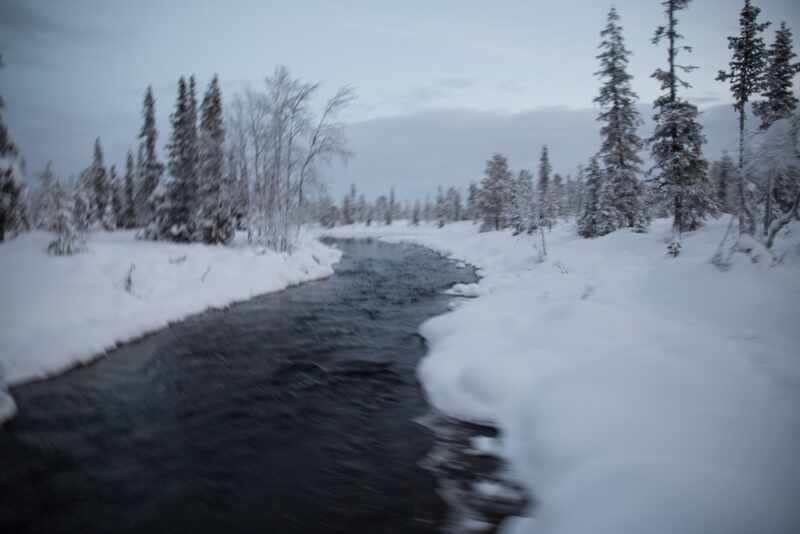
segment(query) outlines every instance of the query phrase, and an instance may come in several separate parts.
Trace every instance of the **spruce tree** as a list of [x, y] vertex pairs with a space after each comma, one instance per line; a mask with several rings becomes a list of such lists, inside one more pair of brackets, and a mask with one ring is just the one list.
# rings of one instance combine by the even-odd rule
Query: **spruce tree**
[[390, 188], [390, 193], [386, 210], [385, 215], [385, 225], [391, 225], [393, 221], [394, 215], [397, 207], [395, 199], [395, 194], [394, 187]]
[[485, 175], [481, 183], [478, 204], [479, 211], [486, 227], [498, 230], [504, 227], [506, 223], [503, 216], [509, 199], [512, 176], [508, 166], [507, 159], [502, 155], [496, 152], [486, 164]]
[[90, 209], [91, 213], [90, 217], [92, 222], [100, 224], [103, 228], [108, 229], [110, 222], [107, 216], [107, 211], [110, 207], [110, 190], [108, 177], [104, 161], [102, 146], [99, 138], [97, 138], [94, 147], [94, 151], [93, 162], [89, 170], [89, 180], [88, 189], [90, 192]]
[[528, 170], [522, 169], [512, 183], [510, 202], [510, 211], [508, 216], [508, 220], [516, 235], [522, 232], [527, 232], [532, 228], [533, 218], [533, 176]]
[[155, 100], [152, 93], [152, 88], [148, 87], [145, 94], [143, 105], [143, 125], [139, 133], [140, 147], [138, 154], [140, 163], [137, 167], [137, 174], [138, 182], [135, 194], [134, 210], [138, 226], [147, 226], [155, 216], [155, 209], [151, 197], [158, 186], [164, 170], [163, 164], [158, 161], [156, 147], [158, 135], [155, 118]]
[[594, 100], [602, 110], [597, 120], [604, 124], [601, 129], [602, 142], [599, 155], [604, 167], [604, 175], [610, 187], [610, 205], [608, 209], [613, 211], [612, 221], [607, 221], [615, 226], [643, 229], [647, 222], [643, 198], [643, 187], [640, 180], [640, 170], [641, 160], [638, 154], [643, 144], [636, 131], [642, 122], [636, 107], [638, 97], [631, 87], [632, 76], [627, 72], [630, 52], [625, 46], [618, 12], [612, 7], [607, 18], [607, 24], [601, 35], [600, 53], [597, 57], [602, 67], [594, 74], [604, 81], [599, 94]]
[[589, 164], [584, 173], [586, 178], [585, 187], [585, 195], [583, 205], [583, 211], [578, 220], [578, 232], [582, 237], [591, 238], [601, 235], [598, 229], [598, 223], [599, 203], [601, 192], [603, 185], [603, 177], [597, 155], [591, 159]]
[[421, 211], [420, 201], [416, 200], [414, 203], [411, 218], [411, 225], [418, 226], [420, 221]]
[[479, 197], [479, 188], [477, 184], [473, 182], [469, 183], [466, 207], [466, 217], [476, 223], [479, 218], [479, 211], [478, 207]]
[[765, 100], [753, 103], [753, 111], [761, 120], [760, 129], [765, 130], [776, 120], [790, 117], [797, 107], [798, 101], [793, 92], [793, 79], [800, 71], [800, 63], [793, 61], [796, 56], [793, 50], [792, 35], [791, 29], [783, 21], [775, 34], [775, 39], [767, 53], [768, 64], [765, 75], [763, 91], [761, 95]]
[[47, 229], [56, 234], [55, 239], [49, 243], [47, 252], [54, 255], [70, 255], [79, 251], [81, 247], [79, 236], [75, 226], [74, 217], [73, 200], [63, 188], [58, 180], [54, 179], [47, 192], [48, 200]]
[[124, 180], [123, 203], [122, 227], [128, 229], [135, 228], [136, 224], [135, 189], [135, 178], [134, 161], [132, 152], [129, 149], [126, 160], [126, 168]]
[[738, 175], [739, 232], [751, 235], [755, 234], [755, 218], [748, 198], [745, 171], [745, 133], [747, 105], [751, 98], [766, 89], [766, 80], [765, 75], [767, 64], [766, 45], [761, 34], [769, 26], [770, 22], [758, 23], [760, 8], [752, 5], [751, 0], [746, 0], [740, 14], [740, 35], [728, 37], [728, 48], [733, 51], [728, 71], [720, 71], [717, 77], [719, 81], [730, 83], [730, 89], [734, 99], [733, 105], [739, 116], [738, 131], [739, 138], [738, 157]]
[[550, 175], [552, 168], [549, 160], [548, 149], [546, 145], [542, 147], [540, 159], [538, 184], [537, 188], [538, 198], [539, 217], [538, 224], [551, 229], [555, 221], [555, 207], [553, 203], [550, 180]]
[[343, 198], [341, 211], [342, 223], [344, 225], [352, 225], [354, 221], [354, 212], [351, 200], [351, 196], [347, 193]]
[[[775, 121], [790, 118], [797, 108], [798, 101], [793, 92], [793, 78], [800, 70], [800, 63], [792, 62], [796, 56], [792, 48], [792, 32], [783, 21], [775, 35], [775, 39], [768, 52], [768, 65], [765, 77], [765, 88], [761, 95], [765, 100], [753, 103], [753, 111], [761, 120], [760, 129], [765, 132]], [[781, 172], [774, 177], [770, 176], [767, 186], [764, 232], [768, 232], [772, 219], [774, 203], [781, 212], [788, 212], [792, 207], [798, 185], [791, 173]]]
[[434, 213], [437, 222], [437, 226], [440, 228], [444, 226], [446, 222], [446, 203], [444, 194], [442, 186], [438, 186], [435, 204]]
[[170, 117], [172, 128], [171, 138], [168, 147], [168, 166], [171, 177], [165, 195], [167, 206], [164, 217], [159, 221], [158, 237], [184, 242], [193, 240], [195, 234], [194, 219], [197, 196], [195, 139], [192, 131], [194, 116], [191, 110], [191, 99], [185, 79], [181, 77], [178, 84], [178, 94], [175, 110]]
[[554, 173], [550, 186], [550, 191], [549, 196], [553, 219], [555, 222], [562, 213], [562, 209], [564, 190], [564, 184], [562, 176], [558, 173]]
[[52, 206], [53, 198], [53, 194], [56, 178], [53, 169], [52, 161], [48, 161], [43, 171], [39, 176], [39, 187], [35, 206], [33, 207], [34, 213], [33, 212], [34, 227], [52, 232], [53, 225], [52, 218], [55, 211]]
[[678, 96], [678, 87], [689, 87], [688, 83], [679, 77], [678, 71], [690, 72], [697, 67], [677, 64], [677, 57], [680, 51], [691, 51], [690, 47], [679, 47], [677, 43], [684, 37], [677, 30], [677, 13], [688, 7], [689, 0], [663, 0], [663, 4], [668, 22], [656, 30], [653, 40], [654, 45], [667, 40], [668, 70], [657, 69], [652, 76], [661, 83], [662, 95], [655, 100], [655, 129], [652, 137], [648, 139], [654, 163], [651, 173], [657, 198], [668, 206], [673, 216], [673, 229], [678, 233], [696, 229], [707, 215], [715, 215], [717, 207], [713, 197], [713, 190], [707, 176], [707, 165], [702, 153], [702, 146], [705, 142], [696, 107]]
[[116, 166], [112, 165], [110, 168], [110, 177], [111, 199], [112, 208], [114, 223], [114, 228], [124, 228], [124, 186], [116, 172]]
[[199, 182], [199, 192], [198, 196], [199, 210], [197, 225], [204, 242], [212, 244], [229, 242], [234, 236], [234, 211], [233, 200], [236, 185], [235, 178], [225, 172], [225, 132], [223, 122], [222, 97], [217, 76], [214, 76], [202, 101], [198, 160]]

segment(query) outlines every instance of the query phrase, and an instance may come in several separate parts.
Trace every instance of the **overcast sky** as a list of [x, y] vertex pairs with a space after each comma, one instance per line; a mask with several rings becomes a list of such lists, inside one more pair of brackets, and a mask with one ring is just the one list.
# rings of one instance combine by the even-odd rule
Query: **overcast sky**
[[[152, 83], [157, 97], [162, 150], [167, 138], [166, 119], [173, 103], [177, 77], [194, 72], [202, 87], [217, 72], [228, 97], [248, 84], [257, 85], [278, 64], [287, 64], [296, 76], [324, 82], [324, 90], [351, 83], [360, 96], [346, 118], [354, 124], [386, 117], [402, 118], [444, 108], [512, 114], [546, 107], [590, 108], [598, 85], [592, 74], [597, 69], [596, 48], [610, 3], [591, 0], [522, 1], [420, 0], [390, 1], [142, 0], [0, 0], [0, 48], [7, 66], [0, 71], [0, 90], [8, 103], [8, 120], [33, 172], [52, 158], [61, 174], [76, 173], [90, 161], [93, 139], [100, 135], [112, 160], [121, 163], [126, 148], [132, 145], [139, 126], [143, 89]], [[729, 101], [725, 87], [713, 79], [729, 58], [726, 36], [736, 32], [739, 0], [695, 0], [681, 18], [681, 31], [696, 51], [689, 60], [701, 68], [689, 77], [694, 86], [687, 94], [702, 107]], [[651, 102], [659, 90], [649, 74], [666, 60], [664, 50], [651, 45], [650, 36], [663, 19], [659, 0], [616, 0], [629, 48], [634, 52], [631, 65], [635, 88], [645, 104]], [[786, 20], [800, 36], [800, 3], [796, 0], [756, 0], [767, 20]]]

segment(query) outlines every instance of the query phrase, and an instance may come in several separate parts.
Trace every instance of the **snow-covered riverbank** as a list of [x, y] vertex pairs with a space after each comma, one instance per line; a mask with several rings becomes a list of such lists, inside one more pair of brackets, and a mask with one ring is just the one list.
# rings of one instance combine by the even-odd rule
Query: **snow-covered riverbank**
[[[132, 232], [113, 232], [90, 235], [87, 251], [73, 256], [53, 257], [44, 252], [52, 236], [37, 231], [0, 245], [0, 291], [4, 304], [0, 309], [0, 366], [6, 383], [13, 384], [54, 374], [95, 357], [119, 343], [135, 338], [193, 314], [306, 281], [331, 275], [341, 253], [307, 237], [302, 238], [297, 250], [290, 255], [259, 251], [242, 243], [229, 247], [136, 241]], [[0, 420], [13, 414], [13, 402], [3, 391], [0, 381]], [[130, 272], [130, 291], [126, 290], [126, 280]]]
[[709, 261], [728, 221], [717, 221], [684, 239], [682, 255], [674, 259], [665, 254], [670, 222], [658, 219], [648, 235], [621, 231], [592, 241], [577, 238], [570, 224], [561, 224], [548, 235], [548, 257], [539, 264], [533, 237], [497, 232], [480, 234], [469, 222], [438, 228], [431, 226], [353, 226], [333, 229], [326, 234], [341, 237], [376, 237], [425, 245], [477, 266], [484, 277], [473, 293], [481, 295], [424, 324], [421, 331], [430, 342], [430, 353], [418, 370], [433, 404], [462, 418], [492, 420], [505, 431], [500, 449], [540, 502], [535, 517], [512, 522], [509, 532], [571, 533], [576, 532], [786, 533], [800, 531], [796, 499], [800, 492], [800, 464], [796, 454], [800, 431], [800, 227], [796, 223], [778, 247], [784, 261], [775, 267], [752, 263], [741, 254], [728, 272], [720, 272]]

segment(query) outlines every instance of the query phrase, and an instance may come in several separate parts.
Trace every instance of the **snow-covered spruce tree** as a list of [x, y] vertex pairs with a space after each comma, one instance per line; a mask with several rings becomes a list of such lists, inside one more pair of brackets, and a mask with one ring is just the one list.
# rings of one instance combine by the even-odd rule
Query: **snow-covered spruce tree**
[[156, 148], [158, 135], [155, 118], [155, 100], [152, 93], [152, 88], [148, 87], [145, 94], [143, 105], [143, 124], [139, 134], [140, 144], [138, 155], [139, 161], [136, 176], [138, 182], [135, 193], [134, 211], [136, 218], [136, 226], [144, 227], [153, 222], [155, 214], [155, 206], [151, 200], [151, 196], [158, 186], [164, 171], [164, 165], [158, 161]]
[[356, 213], [356, 218], [358, 222], [362, 223], [366, 221], [366, 216], [369, 208], [364, 194], [363, 193], [359, 195], [357, 202], [355, 211]]
[[30, 206], [33, 225], [37, 229], [49, 230], [52, 225], [51, 216], [53, 212], [50, 205], [52, 198], [52, 191], [56, 179], [53, 169], [52, 161], [48, 161], [43, 171], [39, 174], [38, 186]]
[[508, 214], [506, 218], [516, 234], [530, 231], [533, 225], [533, 175], [527, 170], [523, 168], [512, 182]]
[[54, 180], [48, 192], [49, 199], [48, 204], [48, 230], [56, 234], [55, 239], [48, 244], [47, 252], [53, 255], [70, 255], [82, 250], [83, 244], [74, 222], [75, 213], [72, 198], [62, 187], [58, 180]]
[[136, 227], [135, 196], [135, 179], [134, 160], [132, 152], [129, 150], [127, 154], [126, 163], [126, 167], [124, 179], [123, 200], [123, 210], [121, 224], [122, 228], [130, 229]]
[[343, 198], [341, 211], [342, 225], [352, 225], [354, 222], [354, 212], [350, 195], [346, 194]]
[[194, 122], [196, 115], [191, 108], [191, 96], [185, 79], [181, 77], [178, 84], [178, 93], [175, 110], [170, 117], [172, 129], [170, 142], [168, 146], [168, 167], [170, 175], [164, 196], [157, 208], [157, 238], [183, 242], [192, 241], [195, 235], [195, 211], [197, 206], [196, 143], [196, 126]]
[[72, 193], [72, 219], [75, 230], [80, 240], [84, 240], [84, 236], [89, 229], [91, 224], [90, 195], [86, 187], [79, 181], [75, 186]]
[[[18, 157], [18, 151], [5, 123], [3, 112], [6, 103], [0, 95], [0, 242], [4, 241], [7, 236], [12, 236], [30, 227], [25, 198], [25, 190], [21, 167]], [[0, 67], [4, 66], [0, 55]]]
[[88, 171], [90, 202], [90, 219], [92, 223], [107, 230], [112, 229], [112, 223], [110, 215], [111, 211], [110, 201], [111, 197], [109, 180], [106, 168], [104, 162], [104, 157], [101, 143], [99, 138], [95, 139], [93, 161]]
[[602, 110], [597, 120], [604, 124], [601, 129], [602, 143], [599, 153], [604, 169], [604, 175], [610, 189], [610, 205], [608, 209], [613, 212], [613, 221], [608, 221], [615, 226], [644, 230], [648, 223], [643, 197], [643, 188], [640, 178], [640, 166], [642, 162], [638, 154], [644, 145], [636, 131], [642, 122], [636, 107], [638, 97], [631, 87], [632, 76], [627, 72], [630, 52], [625, 46], [618, 12], [612, 7], [608, 14], [606, 27], [601, 33], [600, 53], [597, 57], [600, 61], [600, 70], [594, 74], [604, 81], [599, 94], [594, 100]]
[[397, 204], [395, 200], [395, 194], [394, 187], [390, 188], [390, 193], [386, 209], [385, 216], [385, 223], [387, 226], [392, 224], [395, 213], [397, 208]]
[[610, 199], [611, 189], [599, 162], [599, 156], [594, 156], [590, 161], [588, 166], [583, 173], [586, 179], [583, 198], [583, 210], [578, 220], [578, 232], [581, 237], [592, 238], [602, 236], [614, 231], [615, 227], [613, 223], [615, 212]]
[[654, 193], [658, 201], [667, 205], [673, 216], [673, 228], [678, 234], [698, 228], [706, 216], [717, 214], [717, 205], [714, 199], [713, 188], [707, 176], [707, 165], [702, 153], [702, 146], [705, 142], [696, 107], [678, 96], [678, 87], [690, 87], [678, 75], [677, 71], [690, 72], [696, 67], [677, 64], [679, 50], [690, 51], [688, 46], [679, 47], [677, 42], [684, 37], [677, 31], [677, 13], [688, 6], [690, 0], [663, 0], [663, 4], [668, 21], [667, 25], [657, 28], [653, 40], [654, 45], [667, 40], [668, 70], [657, 69], [652, 76], [661, 82], [662, 95], [655, 100], [655, 129], [652, 137], [648, 139], [654, 163], [651, 173]]
[[538, 205], [538, 225], [551, 229], [555, 221], [555, 216], [556, 212], [551, 193], [550, 176], [552, 169], [549, 158], [547, 145], [543, 146], [540, 158], [538, 184], [537, 183]]
[[109, 179], [111, 195], [111, 203], [113, 218], [113, 228], [123, 228], [124, 206], [124, 187], [122, 181], [116, 172], [116, 165], [111, 165], [109, 173]]
[[496, 153], [487, 162], [485, 172], [481, 185], [478, 202], [478, 210], [486, 228], [497, 230], [505, 227], [507, 223], [504, 219], [507, 204], [509, 200], [512, 177], [507, 160], [503, 155]]
[[[791, 117], [797, 107], [798, 101], [793, 92], [793, 78], [800, 70], [800, 63], [792, 62], [796, 56], [792, 48], [792, 32], [783, 21], [775, 35], [775, 39], [768, 52], [768, 65], [765, 78], [765, 90], [761, 93], [764, 100], [753, 104], [753, 112], [761, 118], [760, 130], [765, 130], [777, 120]], [[790, 210], [798, 186], [792, 178], [779, 173], [767, 180], [766, 204], [764, 218], [764, 231], [766, 232], [773, 218], [773, 203], [783, 212]]]
[[553, 221], [556, 221], [562, 212], [562, 208], [564, 189], [563, 179], [559, 173], [554, 173], [551, 181], [549, 193], [550, 200], [550, 204], [552, 211]]
[[761, 119], [760, 129], [765, 130], [777, 120], [790, 117], [797, 107], [798, 101], [793, 92], [793, 79], [800, 71], [800, 63], [793, 61], [796, 56], [793, 50], [792, 32], [785, 22], [781, 22], [780, 28], [775, 32], [775, 39], [767, 52], [767, 66], [761, 95], [764, 100], [753, 103], [753, 113]]
[[765, 75], [767, 64], [766, 45], [761, 35], [770, 23], [758, 23], [759, 7], [753, 6], [750, 0], [746, 0], [740, 14], [740, 35], [728, 37], [729, 49], [733, 51], [728, 71], [720, 71], [716, 79], [723, 82], [729, 81], [734, 101], [733, 105], [739, 116], [738, 133], [739, 138], [738, 153], [738, 193], [739, 229], [740, 233], [754, 235], [756, 223], [748, 192], [748, 180], [745, 173], [745, 145], [747, 105], [751, 98], [766, 89]]
[[454, 222], [461, 220], [463, 210], [461, 200], [461, 196], [459, 192], [456, 188], [451, 186], [447, 190], [445, 194], [446, 212], [447, 221]]
[[420, 200], [415, 200], [411, 216], [411, 225], [418, 226], [420, 221], [421, 211]]
[[434, 210], [434, 215], [437, 222], [437, 226], [440, 228], [444, 226], [446, 222], [447, 218], [447, 209], [446, 202], [442, 186], [438, 186]]
[[467, 196], [465, 217], [473, 222], [477, 222], [480, 218], [478, 206], [480, 191], [478, 185], [471, 181], [468, 188], [468, 194]]
[[235, 232], [234, 221], [234, 209], [235, 179], [225, 172], [225, 131], [223, 122], [222, 98], [217, 76], [214, 75], [201, 104], [201, 118], [199, 136], [198, 163], [197, 167], [199, 178], [198, 209], [196, 226], [200, 239], [209, 244], [225, 244], [232, 240]]

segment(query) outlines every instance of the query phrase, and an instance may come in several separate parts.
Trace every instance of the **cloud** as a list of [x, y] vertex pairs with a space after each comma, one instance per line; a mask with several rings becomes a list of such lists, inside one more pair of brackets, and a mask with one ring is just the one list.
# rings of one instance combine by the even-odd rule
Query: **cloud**
[[380, 95], [380, 103], [393, 107], [397, 107], [404, 111], [411, 109], [417, 109], [445, 101], [450, 96], [458, 92], [473, 88], [476, 84], [476, 79], [464, 77], [445, 77], [436, 79], [428, 83], [415, 86], [401, 92], [385, 92]]
[[[548, 107], [510, 114], [466, 109], [439, 109], [400, 116], [379, 118], [352, 124], [348, 127], [348, 138], [355, 157], [345, 166], [335, 165], [326, 171], [331, 191], [337, 198], [353, 183], [368, 196], [383, 194], [393, 185], [400, 199], [424, 198], [425, 194], [434, 194], [438, 185], [464, 187], [471, 181], [480, 180], [487, 159], [496, 151], [508, 156], [511, 167], [517, 171], [522, 168], [536, 170], [542, 144], [547, 144], [555, 171], [564, 174], [574, 173], [578, 164], [583, 164], [598, 150], [600, 124], [596, 121], [597, 110]], [[718, 158], [723, 149], [735, 147], [735, 117], [729, 105], [708, 107], [701, 116], [709, 142], [703, 149], [708, 159]], [[640, 112], [645, 123], [638, 132], [644, 139], [652, 133], [652, 108], [642, 105]], [[647, 160], [647, 151], [641, 154]]]
[[3, 0], [0, 4], [0, 31], [27, 35], [34, 34], [43, 34], [63, 31], [63, 27], [57, 24], [47, 17], [31, 8], [30, 4], [22, 0]]

